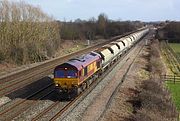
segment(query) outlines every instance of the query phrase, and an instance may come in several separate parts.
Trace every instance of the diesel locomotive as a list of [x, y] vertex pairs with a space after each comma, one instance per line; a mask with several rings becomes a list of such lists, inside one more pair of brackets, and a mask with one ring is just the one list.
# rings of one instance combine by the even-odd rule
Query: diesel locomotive
[[61, 93], [65, 93], [77, 95], [84, 90], [89, 87], [92, 82], [112, 64], [120, 58], [122, 54], [123, 54], [135, 44], [139, 40], [146, 34], [147, 34], [149, 30], [150, 29], [146, 28], [142, 30], [141, 30], [124, 37], [111, 42], [108, 44], [101, 47], [96, 50], [89, 53], [76, 58], [71, 59], [68, 61], [62, 64], [55, 67], [54, 72], [54, 81], [56, 89]]

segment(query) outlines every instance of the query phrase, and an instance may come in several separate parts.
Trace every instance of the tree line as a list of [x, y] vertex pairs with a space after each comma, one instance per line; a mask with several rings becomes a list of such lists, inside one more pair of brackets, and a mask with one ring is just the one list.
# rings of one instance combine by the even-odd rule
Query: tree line
[[88, 39], [92, 40], [101, 38], [105, 38], [105, 39], [122, 34], [126, 32], [129, 32], [141, 27], [145, 24], [139, 21], [120, 21], [115, 21], [108, 19], [108, 17], [106, 14], [102, 13], [98, 16], [97, 21], [94, 17], [87, 20], [76, 19], [75, 21], [66, 22], [62, 22], [58, 21], [61, 26], [60, 34], [62, 39], [66, 40], [67, 39], [71, 40], [82, 39]]
[[168, 40], [168, 42], [176, 43], [180, 43], [180, 22], [171, 21], [173, 22], [171, 22], [167, 21], [165, 26], [161, 29], [158, 30], [158, 33], [164, 33], [162, 34], [158, 34], [160, 35], [158, 36], [161, 40], [162, 39]]

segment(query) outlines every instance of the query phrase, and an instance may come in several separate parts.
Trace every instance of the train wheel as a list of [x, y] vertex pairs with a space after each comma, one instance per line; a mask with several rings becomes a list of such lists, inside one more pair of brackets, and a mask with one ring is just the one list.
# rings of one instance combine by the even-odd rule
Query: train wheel
[[85, 88], [89, 88], [90, 84], [88, 80], [86, 83], [86, 85], [87, 87]]
[[87, 85], [85, 82], [82, 84], [82, 90], [84, 91], [86, 89]]
[[79, 88], [77, 90], [77, 95], [81, 94], [82, 90], [83, 89]]

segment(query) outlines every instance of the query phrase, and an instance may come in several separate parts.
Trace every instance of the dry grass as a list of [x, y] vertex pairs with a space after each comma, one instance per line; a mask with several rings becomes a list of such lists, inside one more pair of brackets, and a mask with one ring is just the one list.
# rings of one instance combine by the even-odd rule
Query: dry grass
[[152, 79], [154, 80], [148, 80], [144, 81], [141, 87], [140, 87], [142, 91], [139, 93], [137, 98], [141, 101], [142, 105], [141, 109], [143, 110], [138, 110], [136, 116], [135, 114], [136, 119], [140, 120], [143, 116], [143, 121], [151, 119], [153, 121], [162, 120], [160, 121], [176, 120], [177, 114], [175, 106], [173, 104], [169, 94], [163, 86], [161, 82], [158, 81], [160, 80], [156, 80]]
[[149, 72], [143, 69], [141, 69], [138, 73], [138, 74], [141, 79], [145, 80], [149, 79]]

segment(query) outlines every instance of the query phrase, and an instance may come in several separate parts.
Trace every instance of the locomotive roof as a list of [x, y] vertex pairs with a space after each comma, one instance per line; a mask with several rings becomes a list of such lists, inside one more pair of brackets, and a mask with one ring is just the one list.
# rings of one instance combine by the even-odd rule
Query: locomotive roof
[[84, 67], [85, 67], [91, 63], [95, 61], [100, 59], [101, 56], [97, 53], [96, 52], [92, 52], [90, 53], [89, 53], [79, 57], [71, 59], [68, 61], [66, 63], [71, 65], [75, 67], [79, 70], [81, 70], [83, 66]]
[[110, 43], [105, 45], [102, 47], [107, 47], [108, 48], [113, 46], [114, 44], [116, 47], [116, 44], [112, 43]]

